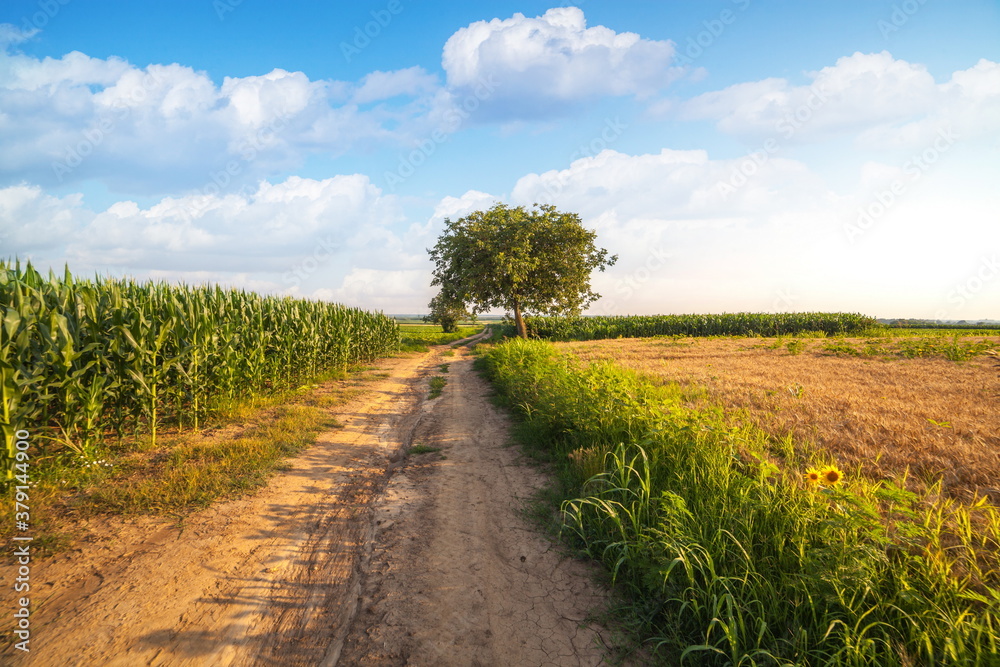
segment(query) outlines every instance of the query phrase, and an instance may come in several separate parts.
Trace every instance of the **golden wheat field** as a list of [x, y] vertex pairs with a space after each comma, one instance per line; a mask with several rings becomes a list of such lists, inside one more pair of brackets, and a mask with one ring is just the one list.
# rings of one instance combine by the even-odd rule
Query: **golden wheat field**
[[[799, 339], [788, 349], [789, 340], [752, 338], [697, 339], [691, 338], [657, 338], [564, 343], [559, 346], [586, 361], [611, 360], [624, 367], [671, 382], [707, 388], [709, 400], [724, 405], [736, 421], [748, 420], [778, 438], [791, 434], [801, 450], [816, 449], [853, 473], [876, 478], [896, 478], [908, 470], [910, 484], [916, 486], [940, 479], [945, 494], [968, 499], [978, 492], [1000, 501], [1000, 369], [990, 357], [980, 356], [960, 363], [943, 358], [902, 358], [885, 355], [851, 356], [826, 351], [834, 342], [823, 339]], [[836, 342], [861, 349], [868, 343], [862, 338]]]

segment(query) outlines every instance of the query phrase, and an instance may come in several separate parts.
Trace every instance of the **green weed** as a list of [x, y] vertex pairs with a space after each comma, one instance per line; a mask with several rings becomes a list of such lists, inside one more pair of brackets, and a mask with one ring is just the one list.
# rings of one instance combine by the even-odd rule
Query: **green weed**
[[798, 355], [802, 353], [807, 346], [806, 340], [798, 339], [798, 338], [787, 342], [786, 347], [787, 351], [792, 355]]
[[429, 398], [432, 399], [436, 398], [441, 395], [442, 392], [447, 383], [447, 379], [441, 376], [434, 376], [429, 380], [430, 391]]
[[537, 448], [546, 448], [560, 475], [565, 536], [587, 555], [604, 563], [624, 597], [634, 601], [626, 623], [665, 664], [716, 665], [993, 665], [1000, 645], [1000, 513], [983, 499], [964, 506], [942, 496], [938, 485], [920, 497], [905, 490], [905, 480], [871, 482], [851, 472], [827, 486], [808, 483], [802, 470], [784, 470], [771, 460], [772, 438], [750, 426], [732, 427], [719, 407], [685, 407], [680, 387], [655, 383], [606, 363], [581, 366], [562, 356], [550, 345], [535, 341], [509, 341], [485, 353], [485, 367], [495, 387], [523, 421], [518, 430]]

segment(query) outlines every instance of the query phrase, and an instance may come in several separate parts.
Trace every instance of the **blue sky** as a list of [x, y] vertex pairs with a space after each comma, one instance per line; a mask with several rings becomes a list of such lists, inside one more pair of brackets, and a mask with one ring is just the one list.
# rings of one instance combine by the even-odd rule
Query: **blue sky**
[[1000, 2], [858, 1], [565, 2], [421, 3], [404, 0], [353, 3], [238, 0], [115, 3], [92, 0], [7, 0], [0, 13], [0, 169], [0, 256], [30, 258], [42, 267], [68, 265], [75, 272], [229, 284], [256, 290], [333, 300], [394, 312], [421, 312], [432, 295], [427, 252], [444, 222], [499, 201], [515, 204], [550, 203], [579, 214], [620, 262], [594, 281], [603, 297], [592, 313], [849, 310], [885, 317], [1000, 318]]

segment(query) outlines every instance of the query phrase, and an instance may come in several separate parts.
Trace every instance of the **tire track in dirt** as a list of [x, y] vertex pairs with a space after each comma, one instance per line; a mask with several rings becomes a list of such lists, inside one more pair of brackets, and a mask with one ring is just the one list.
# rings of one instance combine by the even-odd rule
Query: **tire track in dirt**
[[381, 360], [390, 377], [373, 383], [367, 393], [336, 411], [344, 427], [323, 433], [307, 451], [288, 462], [289, 469], [275, 476], [264, 490], [247, 498], [215, 504], [184, 519], [182, 528], [160, 517], [102, 518], [85, 527], [86, 538], [70, 553], [36, 563], [32, 573], [32, 596], [41, 602], [32, 617], [32, 651], [26, 655], [5, 645], [1, 664], [50, 666], [221, 665], [334, 665], [337, 646], [356, 607], [360, 548], [371, 532], [370, 505], [387, 481], [390, 466], [416, 425], [429, 371], [438, 354]]
[[[580, 625], [603, 598], [586, 565], [565, 557], [519, 516], [520, 501], [543, 483], [539, 473], [506, 446], [508, 421], [487, 402], [488, 386], [474, 372], [464, 349], [452, 358], [443, 397], [427, 401], [428, 379], [443, 360], [440, 348], [428, 354], [380, 361], [390, 377], [374, 382], [367, 393], [335, 411], [344, 428], [328, 431], [256, 495], [215, 505], [186, 517], [181, 526], [159, 517], [101, 518], [82, 528], [85, 536], [73, 551], [32, 564], [32, 597], [41, 603], [32, 615], [32, 652], [26, 655], [4, 645], [0, 663], [14, 666], [254, 665], [595, 665], [601, 662], [599, 629]], [[401, 456], [412, 441], [441, 448], [443, 454]], [[13, 609], [12, 588], [5, 586], [4, 605]]]
[[415, 432], [414, 443], [441, 449], [439, 454], [410, 455], [407, 465], [394, 475], [383, 499], [376, 504], [377, 532], [365, 578], [362, 609], [348, 634], [342, 665], [596, 665], [603, 664], [602, 629], [585, 620], [605, 602], [604, 593], [593, 582], [594, 568], [565, 555], [553, 542], [533, 529], [522, 515], [523, 501], [544, 484], [544, 477], [508, 444], [508, 419], [489, 402], [489, 385], [473, 371], [471, 358], [462, 350], [450, 365], [442, 398], [424, 404], [425, 415]]

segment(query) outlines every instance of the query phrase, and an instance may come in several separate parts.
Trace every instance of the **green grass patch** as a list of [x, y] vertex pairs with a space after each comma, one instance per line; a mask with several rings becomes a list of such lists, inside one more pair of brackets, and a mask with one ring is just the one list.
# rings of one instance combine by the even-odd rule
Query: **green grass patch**
[[794, 355], [798, 355], [802, 353], [807, 346], [806, 340], [799, 338], [786, 342], [785, 346], [789, 354]]
[[984, 355], [988, 350], [1000, 348], [1000, 340], [983, 340], [973, 341], [961, 340], [958, 335], [907, 339], [900, 340], [899, 356], [907, 358], [941, 356], [952, 361], [960, 362], [969, 360], [977, 356]]
[[856, 346], [841, 340], [824, 345], [822, 349], [829, 354], [845, 356], [862, 356], [862, 350]]
[[213, 442], [211, 438], [198, 437], [183, 441], [168, 450], [153, 456], [131, 470], [132, 474], [115, 477], [91, 489], [85, 496], [85, 503], [98, 510], [126, 513], [166, 512], [206, 506], [216, 499], [236, 496], [263, 485], [284, 459], [296, 455], [313, 442], [320, 431], [337, 426], [336, 422], [321, 408], [294, 404], [273, 408], [267, 419], [238, 436]]
[[[374, 367], [353, 366], [348, 374], [332, 373], [325, 376], [344, 378], [336, 384], [307, 384], [279, 393], [220, 406], [199, 432], [172, 429], [162, 432], [154, 445], [146, 432], [128, 435], [119, 442], [110, 442], [84, 459], [69, 451], [56, 456], [38, 457], [31, 469], [31, 500], [34, 541], [42, 553], [53, 553], [72, 545], [73, 536], [63, 532], [66, 514], [83, 515], [95, 513], [145, 513], [179, 515], [204, 506], [218, 499], [235, 497], [260, 486], [291, 457], [299, 453], [323, 430], [342, 427], [330, 410], [362, 395], [367, 384], [387, 375]], [[9, 538], [13, 530], [12, 522], [0, 526], [0, 538]]]
[[[426, 322], [420, 319], [414, 319], [396, 319], [401, 331], [405, 331], [436, 330], [441, 330], [440, 325]], [[459, 327], [473, 327], [482, 326], [482, 322], [474, 322], [467, 320], [456, 322]]]
[[920, 497], [905, 490], [905, 480], [873, 482], [850, 471], [838, 485], [811, 485], [804, 476], [809, 466], [831, 466], [832, 460], [792, 461], [794, 448], [748, 426], [733, 426], [720, 406], [684, 404], [685, 390], [675, 384], [662, 384], [604, 362], [586, 367], [560, 355], [552, 345], [536, 341], [512, 341], [492, 347], [483, 357], [493, 384], [522, 420], [518, 432], [535, 450], [545, 451], [559, 473], [563, 534], [583, 553], [605, 564], [623, 598], [632, 600], [624, 624], [663, 665], [994, 665], [1000, 646], [1000, 512], [984, 500], [965, 506], [941, 496], [939, 486]]
[[473, 335], [481, 331], [483, 327], [479, 326], [473, 326], [459, 327], [456, 333], [444, 333], [440, 326], [434, 325], [407, 325], [401, 327], [401, 345], [400, 350], [404, 352], [427, 352], [430, 346], [437, 345], [444, 345]]
[[442, 450], [438, 447], [432, 447], [420, 444], [411, 447], [409, 451], [410, 454], [425, 454], [439, 452]]
[[447, 383], [447, 379], [441, 376], [434, 376], [429, 381], [430, 391], [429, 398], [432, 399], [436, 398], [441, 395], [442, 392]]
[[823, 351], [829, 354], [844, 356], [894, 358], [942, 358], [957, 362], [964, 362], [986, 354], [992, 350], [1000, 349], [1000, 339], [992, 338], [965, 340], [960, 335], [950, 334], [944, 335], [927, 335], [903, 337], [895, 340], [882, 337], [855, 340], [833, 339], [822, 347]]
[[943, 327], [939, 326], [922, 328], [918, 327], [889, 327], [881, 331], [883, 335], [902, 336], [925, 336], [929, 335], [950, 336], [954, 335], [965, 336], [1000, 336], [1000, 329], [996, 328], [951, 326]]

